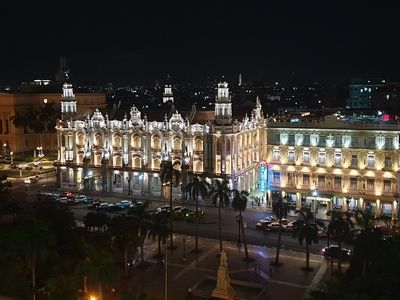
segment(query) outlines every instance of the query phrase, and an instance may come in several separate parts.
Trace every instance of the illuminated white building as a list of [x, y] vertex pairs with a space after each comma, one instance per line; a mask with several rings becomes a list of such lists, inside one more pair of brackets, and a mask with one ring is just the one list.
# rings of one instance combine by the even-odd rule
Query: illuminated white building
[[[134, 106], [122, 120], [110, 120], [98, 110], [82, 119], [72, 117], [69, 105], [73, 88], [62, 103], [64, 119], [57, 125], [58, 139], [57, 183], [62, 187], [72, 187], [78, 189], [145, 195], [160, 195], [161, 183], [158, 176], [161, 160], [166, 156], [182, 164], [183, 184], [188, 182], [188, 172], [204, 174], [210, 177], [221, 176], [231, 180], [233, 185], [248, 190], [256, 188], [256, 172], [264, 134], [264, 122], [259, 101], [250, 119], [246, 116], [242, 122], [232, 121], [232, 111], [227, 82], [219, 83], [216, 101], [216, 121], [205, 124], [191, 124], [177, 112], [170, 117], [165, 116], [163, 121], [151, 121]], [[173, 193], [181, 194], [180, 188], [175, 188]]]

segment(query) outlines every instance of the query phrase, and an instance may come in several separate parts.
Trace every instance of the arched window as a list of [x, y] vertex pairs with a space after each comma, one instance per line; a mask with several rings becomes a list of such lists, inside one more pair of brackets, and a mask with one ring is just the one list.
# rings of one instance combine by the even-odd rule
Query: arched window
[[79, 153], [78, 152], [77, 159], [76, 163], [78, 164], [82, 164], [83, 162], [83, 153]]
[[141, 161], [140, 157], [136, 157], [138, 156], [134, 157], [133, 162], [133, 167], [136, 168], [141, 168]]
[[141, 138], [139, 136], [135, 135], [136, 136], [133, 136], [132, 140], [132, 144], [133, 148], [140, 148], [141, 146]]
[[221, 149], [221, 143], [220, 139], [217, 139], [216, 142], [216, 150], [217, 154], [221, 154], [222, 150]]
[[194, 169], [194, 172], [203, 172], [203, 164], [200, 160], [196, 160], [198, 161], [195, 161], [193, 165]]
[[181, 143], [181, 139], [179, 138], [174, 138], [173, 146], [173, 150], [181, 150], [182, 148]]
[[195, 138], [194, 143], [194, 151], [203, 151], [203, 142], [201, 138], [199, 137], [197, 138]]
[[103, 142], [101, 133], [96, 133], [94, 137], [94, 145], [100, 147], [102, 147], [103, 146]]
[[116, 134], [115, 136], [114, 134], [113, 142], [113, 146], [118, 148], [121, 147], [121, 138], [120, 136]]
[[225, 144], [226, 148], [226, 153], [229, 154], [231, 153], [231, 143], [229, 139], [226, 139], [226, 146]]
[[153, 159], [152, 162], [152, 169], [156, 169], [156, 170], [160, 169], [160, 159], [156, 158], [157, 159]]
[[152, 148], [155, 149], [161, 149], [161, 141], [160, 137], [156, 136], [153, 136], [152, 141]]
[[100, 166], [101, 165], [102, 155], [100, 154], [96, 154], [95, 158], [95, 162], [94, 162], [96, 166]]
[[118, 156], [114, 156], [114, 157], [113, 160], [114, 158], [113, 164], [114, 162], [114, 166], [118, 167], [122, 167], [122, 160], [120, 155], [116, 155]]
[[82, 132], [78, 132], [76, 136], [76, 144], [79, 146], [84, 146], [85, 142], [85, 137], [83, 133]]

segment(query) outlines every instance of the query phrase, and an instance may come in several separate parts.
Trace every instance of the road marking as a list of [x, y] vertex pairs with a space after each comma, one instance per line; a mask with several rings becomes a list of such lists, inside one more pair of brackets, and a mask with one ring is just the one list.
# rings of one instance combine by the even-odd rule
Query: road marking
[[[212, 252], [214, 252], [217, 246], [213, 246], [215, 247], [212, 247], [204, 253], [197, 259], [196, 259], [182, 270], [177, 273], [172, 279], [172, 280], [176, 280], [187, 272], [192, 269], [201, 269], [196, 265], [202, 261], [206, 259]], [[204, 270], [206, 270], [205, 268]]]
[[326, 272], [328, 263], [324, 262], [323, 262], [318, 271], [309, 285], [307, 289], [303, 298], [308, 298], [311, 291], [316, 289], [323, 276], [325, 273]]

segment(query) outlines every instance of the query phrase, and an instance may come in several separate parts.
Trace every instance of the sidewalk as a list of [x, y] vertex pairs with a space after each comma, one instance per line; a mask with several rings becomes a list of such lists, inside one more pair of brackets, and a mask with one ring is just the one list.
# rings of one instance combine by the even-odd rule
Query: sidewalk
[[[251, 286], [258, 286], [263, 288], [262, 295], [259, 299], [282, 300], [294, 300], [303, 299], [309, 289], [315, 289], [326, 277], [326, 263], [320, 255], [310, 255], [310, 265], [315, 269], [311, 272], [305, 272], [299, 269], [305, 265], [305, 253], [281, 249], [280, 261], [284, 264], [280, 267], [270, 267], [270, 263], [275, 259], [275, 248], [271, 248], [249, 245], [249, 255], [255, 260], [251, 262], [244, 261], [244, 249], [233, 243], [223, 242], [224, 248], [228, 255], [228, 270], [232, 282], [239, 282]], [[184, 298], [189, 289], [194, 290], [207, 278], [216, 277], [219, 264], [219, 242], [216, 240], [199, 238], [199, 244], [202, 251], [198, 256], [190, 252], [194, 246], [194, 236], [187, 236], [175, 235], [174, 243], [179, 247], [173, 251], [168, 250], [166, 259], [167, 263], [167, 270], [153, 259], [151, 254], [146, 255], [150, 263], [144, 269], [140, 266], [133, 270], [133, 275], [130, 281], [126, 283], [133, 287], [144, 290], [152, 297], [159, 299], [164, 299], [165, 273], [168, 278], [168, 299], [199, 299], [195, 297]], [[183, 252], [183, 237], [186, 242], [186, 261], [182, 262]], [[148, 245], [146, 250], [156, 252], [158, 247]], [[153, 288], [158, 285], [158, 289]], [[247, 299], [257, 299], [252, 297]], [[163, 254], [165, 250], [163, 245]]]

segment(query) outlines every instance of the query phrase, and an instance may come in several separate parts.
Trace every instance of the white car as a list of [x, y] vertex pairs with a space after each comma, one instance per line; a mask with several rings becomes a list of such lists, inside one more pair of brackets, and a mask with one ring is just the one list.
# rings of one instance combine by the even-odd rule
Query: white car
[[86, 195], [76, 195], [75, 198], [75, 200], [79, 201], [81, 203], [85, 203], [87, 202], [87, 198]]

